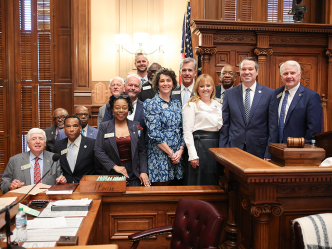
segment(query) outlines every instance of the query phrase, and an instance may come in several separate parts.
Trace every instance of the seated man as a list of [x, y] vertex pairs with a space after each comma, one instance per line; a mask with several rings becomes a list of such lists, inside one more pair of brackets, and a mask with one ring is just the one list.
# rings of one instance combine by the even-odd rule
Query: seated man
[[[82, 128], [80, 119], [75, 115], [71, 115], [66, 117], [64, 131], [67, 137], [66, 138], [56, 142], [54, 146], [54, 152], [61, 155], [60, 160], [60, 164], [64, 175], [69, 183], [78, 183], [84, 175], [93, 175], [97, 171], [99, 174], [98, 165], [99, 161], [95, 158], [94, 153], [95, 139], [90, 138], [81, 136], [81, 132]], [[100, 171], [102, 171], [102, 167], [100, 164]]]
[[[38, 128], [32, 128], [27, 135], [27, 144], [31, 151], [18, 154], [10, 158], [7, 165], [2, 178], [1, 186], [1, 190], [4, 194], [9, 191], [20, 187], [23, 185], [30, 185], [36, 183], [47, 173], [45, 177], [41, 182], [45, 184], [52, 185], [56, 183], [66, 183], [66, 178], [62, 174], [61, 168], [59, 162], [55, 162], [51, 169], [52, 162], [53, 164], [52, 157], [55, 154], [44, 150], [46, 145], [46, 136], [44, 131]], [[49, 174], [47, 172], [50, 170]]]
[[[98, 129], [88, 125], [89, 119], [89, 109], [84, 106], [77, 106], [75, 110], [75, 115], [79, 117], [81, 122], [82, 132], [81, 130], [82, 135], [91, 138], [96, 139], [98, 133]], [[66, 135], [64, 129], [63, 129], [59, 131], [56, 141], [62, 140], [62, 139], [66, 138]]]

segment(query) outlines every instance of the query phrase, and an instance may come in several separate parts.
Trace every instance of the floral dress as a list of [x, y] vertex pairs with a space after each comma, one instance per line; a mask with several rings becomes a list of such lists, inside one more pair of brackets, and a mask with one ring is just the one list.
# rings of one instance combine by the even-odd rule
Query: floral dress
[[164, 101], [157, 93], [154, 98], [146, 100], [143, 105], [144, 117], [147, 128], [147, 132], [149, 137], [148, 150], [148, 160], [149, 178], [151, 182], [165, 182], [169, 180], [173, 180], [175, 178], [179, 179], [183, 178], [183, 173], [184, 169], [181, 161], [177, 164], [173, 165], [171, 160], [166, 153], [156, 145], [166, 142], [169, 147], [175, 152], [179, 150], [179, 147], [185, 145], [182, 133], [182, 107], [180, 101], [170, 99], [170, 102]]

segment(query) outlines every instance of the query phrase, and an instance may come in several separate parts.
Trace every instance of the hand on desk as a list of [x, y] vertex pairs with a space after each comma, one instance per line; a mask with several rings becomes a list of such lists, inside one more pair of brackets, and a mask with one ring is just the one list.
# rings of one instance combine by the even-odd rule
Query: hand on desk
[[144, 184], [144, 186], [149, 187], [151, 186], [151, 183], [150, 183], [148, 175], [145, 173], [141, 173], [139, 179], [140, 177], [141, 184]]
[[14, 179], [9, 186], [10, 191], [11, 190], [16, 189], [24, 185], [24, 182], [20, 182], [19, 180], [15, 179]]
[[266, 158], [263, 159], [266, 161], [270, 161], [272, 159]]
[[66, 178], [62, 175], [60, 175], [56, 180], [56, 182], [62, 184], [67, 183], [67, 182]]
[[127, 178], [129, 178], [128, 174], [125, 167], [123, 166], [119, 166], [115, 165], [113, 168], [116, 172], [121, 174], [125, 176]]

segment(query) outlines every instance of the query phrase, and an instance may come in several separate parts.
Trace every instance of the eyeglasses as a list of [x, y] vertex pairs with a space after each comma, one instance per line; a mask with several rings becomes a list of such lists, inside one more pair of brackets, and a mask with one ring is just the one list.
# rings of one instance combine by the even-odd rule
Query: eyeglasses
[[84, 116], [88, 117], [89, 115], [89, 113], [77, 113], [74, 115], [76, 115], [80, 117]]
[[119, 97], [128, 98], [130, 97], [127, 95], [122, 94], [120, 95], [112, 95], [116, 98], [121, 98]]
[[60, 116], [58, 117], [54, 117], [54, 120], [58, 121], [59, 120], [65, 119], [66, 116]]
[[228, 74], [232, 76], [234, 75], [233, 72], [223, 72], [222, 75], [224, 75]]

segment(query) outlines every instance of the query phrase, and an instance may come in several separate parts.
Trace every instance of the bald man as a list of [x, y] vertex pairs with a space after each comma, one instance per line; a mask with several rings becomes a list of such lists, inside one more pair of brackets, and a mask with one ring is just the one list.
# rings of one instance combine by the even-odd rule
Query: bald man
[[[89, 109], [84, 106], [78, 106], [75, 110], [75, 115], [79, 117], [81, 122], [82, 129], [81, 134], [84, 136], [94, 139], [96, 139], [98, 133], [98, 129], [95, 128], [88, 125], [89, 117]], [[67, 138], [66, 134], [65, 134], [64, 130], [60, 130], [62, 131], [59, 131], [56, 141], [63, 140], [61, 139]]]

